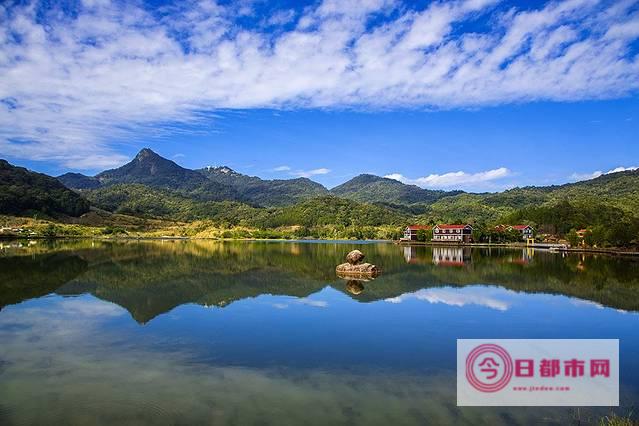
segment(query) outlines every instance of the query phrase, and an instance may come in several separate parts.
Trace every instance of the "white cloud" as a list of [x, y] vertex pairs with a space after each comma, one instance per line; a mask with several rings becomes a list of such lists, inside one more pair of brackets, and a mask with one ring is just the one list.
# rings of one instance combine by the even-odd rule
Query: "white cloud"
[[119, 316], [125, 314], [125, 310], [117, 305], [92, 299], [74, 298], [67, 298], [69, 299], [64, 299], [59, 302], [59, 306], [68, 313], [80, 315], [85, 317], [94, 316], [98, 317]]
[[315, 307], [324, 308], [328, 307], [328, 302], [320, 300], [315, 300], [307, 298], [301, 298], [296, 300], [296, 302], [305, 305]]
[[[414, 299], [428, 302], [432, 304], [437, 304], [442, 303], [451, 306], [463, 307], [469, 305], [477, 305], [500, 311], [507, 311], [511, 305], [511, 302], [505, 301], [486, 293], [485, 288], [468, 287], [460, 289], [446, 288], [438, 288], [424, 289], [411, 293], [406, 293], [396, 297], [385, 299], [386, 302], [393, 303], [401, 303], [407, 300]], [[496, 291], [497, 295], [509, 297], [514, 293], [508, 290], [500, 290]]]
[[621, 167], [618, 167], [610, 170], [605, 174], [621, 172], [626, 171], [634, 171], [639, 169], [639, 166], [625, 167], [619, 166]]
[[569, 177], [573, 181], [581, 181], [593, 179], [601, 176], [607, 174], [620, 172], [627, 171], [631, 171], [638, 170], [639, 166], [635, 166], [627, 167], [620, 166], [610, 170], [606, 172], [600, 171], [596, 171], [589, 173], [574, 173]]
[[291, 22], [295, 18], [296, 14], [294, 10], [283, 10], [275, 13], [267, 19], [266, 24], [272, 26], [277, 26], [284, 25]]
[[512, 172], [504, 167], [476, 173], [469, 173], [461, 171], [438, 174], [432, 174], [425, 177], [421, 177], [413, 179], [405, 177], [401, 174], [397, 173], [390, 174], [385, 176], [387, 178], [397, 180], [403, 183], [417, 185], [424, 188], [445, 188], [474, 187], [489, 182], [511, 176]]
[[306, 170], [299, 170], [289, 173], [293, 176], [310, 178], [308, 177], [310, 177], [318, 175], [324, 175], [330, 173], [331, 170], [327, 168], [316, 168], [318, 169]]
[[300, 170], [292, 171], [291, 167], [287, 165], [284, 165], [273, 168], [272, 171], [277, 172], [288, 172], [289, 176], [301, 177], [305, 177], [307, 178], [318, 175], [323, 175], [327, 174], [331, 172], [331, 170], [327, 168], [320, 168], [309, 170]]
[[578, 307], [586, 307], [591, 308], [593, 307], [597, 309], [605, 309], [605, 307], [601, 304], [600, 303], [591, 301], [574, 298], [570, 298], [570, 303], [575, 306]]
[[284, 165], [276, 167], [273, 169], [272, 170], [277, 172], [290, 171], [292, 167]]
[[[639, 60], [630, 47], [639, 37], [636, 25], [639, 15], [631, 2], [599, 2], [592, 0], [552, 1], [537, 9], [520, 10], [481, 0], [433, 2], [420, 11], [393, 0], [324, 1], [296, 12], [300, 16], [293, 29], [271, 32], [260, 27], [245, 28], [237, 17], [254, 13], [250, 2], [232, 2], [222, 5], [212, 1], [191, 1], [165, 8], [160, 12], [142, 9], [139, 2], [103, 1], [86, 2], [71, 14], [53, 5], [45, 14], [31, 3], [0, 7], [0, 154], [37, 160], [52, 160], [72, 168], [100, 168], [116, 165], [126, 160], [115, 152], [114, 143], [132, 139], [163, 136], [182, 129], [174, 123], [203, 123], [211, 119], [211, 112], [219, 109], [272, 108], [459, 108], [538, 100], [568, 101], [621, 97], [639, 90]], [[468, 24], [483, 14], [491, 23], [485, 30]], [[269, 18], [284, 23], [291, 13], [279, 12]]]

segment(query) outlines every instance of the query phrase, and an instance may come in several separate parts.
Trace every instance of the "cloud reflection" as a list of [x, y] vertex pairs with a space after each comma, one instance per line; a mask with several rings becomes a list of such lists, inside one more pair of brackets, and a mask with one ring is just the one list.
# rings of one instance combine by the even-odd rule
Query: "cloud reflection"
[[[384, 299], [387, 302], [397, 304], [412, 299], [428, 302], [432, 304], [437, 304], [442, 303], [451, 306], [463, 307], [469, 305], [477, 305], [500, 311], [507, 311], [510, 307], [512, 303], [487, 294], [486, 287], [474, 286], [475, 287], [454, 288], [450, 287], [422, 289], [411, 293], [406, 293], [396, 297]], [[498, 290], [499, 296], [506, 297], [513, 296], [515, 292], [504, 290]]]

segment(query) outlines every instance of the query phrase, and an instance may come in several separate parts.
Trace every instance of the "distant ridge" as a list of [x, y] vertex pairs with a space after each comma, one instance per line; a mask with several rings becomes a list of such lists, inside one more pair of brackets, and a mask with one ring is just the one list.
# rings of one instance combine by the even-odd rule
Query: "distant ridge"
[[430, 204], [444, 197], [451, 196], [463, 193], [463, 191], [450, 191], [432, 190], [424, 189], [414, 185], [407, 185], [395, 180], [368, 174], [362, 174], [332, 189], [331, 193], [337, 196], [368, 203], [376, 202], [408, 205], [421, 203]]
[[328, 194], [328, 190], [322, 185], [307, 178], [286, 179], [278, 180], [264, 180], [258, 177], [244, 175], [237, 172], [226, 166], [209, 167], [197, 170], [210, 180], [222, 184], [229, 185], [246, 199], [257, 205], [266, 206], [280, 206], [291, 205], [304, 200]]
[[63, 183], [66, 187], [79, 190], [94, 189], [100, 187], [101, 183], [97, 178], [78, 173], [69, 172], [64, 174], [56, 177], [58, 180]]

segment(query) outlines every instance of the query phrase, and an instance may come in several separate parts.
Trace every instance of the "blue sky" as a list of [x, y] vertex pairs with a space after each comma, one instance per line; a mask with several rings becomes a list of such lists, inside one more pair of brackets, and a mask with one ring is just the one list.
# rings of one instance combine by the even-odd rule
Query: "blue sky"
[[399, 0], [245, 1], [130, 2], [93, 0], [37, 3], [21, 2], [0, 9], [0, 158], [52, 175], [72, 170], [90, 174], [127, 162], [141, 147], [149, 147], [184, 166], [227, 165], [240, 172], [272, 179], [306, 176], [331, 187], [361, 173], [372, 173], [431, 188], [495, 191], [522, 185], [544, 185], [584, 179], [616, 169], [639, 167], [639, 1], [572, 0], [563, 2], [474, 0], [441, 2], [403, 2]]

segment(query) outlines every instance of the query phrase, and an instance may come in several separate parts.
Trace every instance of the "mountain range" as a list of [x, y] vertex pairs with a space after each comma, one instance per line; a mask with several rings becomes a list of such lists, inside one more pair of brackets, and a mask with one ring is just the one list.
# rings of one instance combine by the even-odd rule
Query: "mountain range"
[[304, 178], [285, 180], [266, 180], [238, 173], [227, 167], [207, 167], [196, 170], [184, 168], [172, 161], [162, 157], [146, 147], [140, 151], [132, 161], [118, 168], [104, 171], [92, 177], [76, 173], [69, 173], [56, 177], [66, 186], [77, 191], [97, 190], [116, 185], [138, 184], [157, 189], [172, 191], [183, 196], [203, 201], [234, 201], [243, 202], [258, 207], [268, 207], [290, 205], [305, 199], [328, 194], [328, 190], [320, 184]]
[[[371, 225], [404, 223], [408, 221], [432, 223], [437, 221], [480, 222], [493, 222], [506, 219], [535, 223], [553, 220], [553, 210], [557, 206], [575, 216], [575, 220], [566, 225], [598, 223], [602, 214], [608, 222], [623, 217], [636, 218], [639, 211], [639, 170], [610, 173], [591, 180], [554, 186], [516, 188], [499, 193], [468, 193], [458, 190], [452, 191], [430, 190], [369, 174], [362, 174], [330, 190], [309, 179], [267, 180], [239, 173], [226, 166], [187, 169], [145, 147], [132, 161], [120, 167], [89, 176], [78, 173], [65, 173], [56, 179], [13, 166], [3, 160], [0, 164], [0, 213], [17, 214], [38, 210], [48, 214], [79, 215], [87, 211], [90, 205], [108, 211], [146, 217], [158, 217], [182, 220], [209, 219], [234, 223], [239, 220], [255, 226], [276, 226], [296, 224], [311, 225], [334, 220], [346, 226], [350, 224]], [[360, 217], [354, 220], [355, 211]]]
[[341, 185], [329, 190], [322, 185], [307, 178], [272, 180], [265, 180], [258, 177], [241, 174], [226, 166], [201, 168], [196, 170], [186, 169], [147, 148], [140, 151], [132, 161], [118, 168], [104, 171], [94, 176], [88, 176], [77, 173], [67, 173], [57, 177], [67, 187], [79, 191], [94, 190], [114, 185], [131, 184], [141, 184], [154, 188], [175, 191], [201, 200], [216, 201], [226, 200], [244, 202], [257, 207], [270, 207], [291, 205], [304, 200], [320, 196], [331, 195], [366, 203], [383, 203], [405, 205], [424, 203], [431, 203], [445, 197], [460, 194], [464, 191], [440, 191], [423, 189], [414, 185], [406, 185], [398, 181], [368, 174], [362, 174]]

